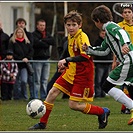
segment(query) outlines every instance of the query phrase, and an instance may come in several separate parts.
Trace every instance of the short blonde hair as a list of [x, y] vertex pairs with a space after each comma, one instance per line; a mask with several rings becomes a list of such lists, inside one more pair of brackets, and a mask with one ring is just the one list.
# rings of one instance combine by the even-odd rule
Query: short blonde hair
[[27, 45], [27, 43], [31, 43], [30, 42], [27, 36], [26, 35], [26, 34], [23, 28], [19, 27], [17, 28], [16, 28], [14, 32], [12, 37], [10, 38], [10, 42], [11, 40], [14, 44], [16, 41], [17, 36], [16, 35], [18, 30], [21, 30], [23, 32], [23, 36]]

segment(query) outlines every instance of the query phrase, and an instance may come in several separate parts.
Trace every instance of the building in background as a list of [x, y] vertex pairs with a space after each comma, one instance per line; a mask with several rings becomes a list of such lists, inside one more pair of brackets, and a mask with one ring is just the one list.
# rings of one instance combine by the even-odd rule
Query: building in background
[[27, 30], [31, 30], [30, 31], [34, 29], [34, 20], [35, 22], [34, 15], [35, 17], [34, 13], [36, 12], [33, 11], [34, 7], [34, 3], [32, 2], [11, 2], [7, 1], [9, 2], [0, 2], [0, 21], [2, 21], [4, 31], [8, 34], [11, 34], [14, 30], [16, 25], [15, 23], [17, 18], [21, 18], [19, 17], [25, 18], [25, 19], [27, 22]]

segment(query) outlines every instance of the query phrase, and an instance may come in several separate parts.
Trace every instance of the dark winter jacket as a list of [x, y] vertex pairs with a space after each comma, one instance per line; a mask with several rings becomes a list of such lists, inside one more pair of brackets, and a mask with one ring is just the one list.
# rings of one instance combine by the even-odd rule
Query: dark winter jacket
[[50, 34], [46, 32], [46, 38], [44, 38], [42, 37], [42, 33], [40, 32], [36, 29], [33, 33], [33, 37], [34, 39], [33, 43], [34, 53], [33, 59], [36, 60], [42, 60], [49, 59], [50, 57], [50, 45], [55, 45], [55, 43], [54, 39]]
[[5, 33], [4, 33], [2, 29], [0, 29], [0, 55], [2, 58], [3, 60], [5, 57], [6, 51], [8, 47], [9, 40], [9, 36]]
[[[11, 42], [9, 42], [9, 47], [8, 48], [13, 50], [14, 55], [14, 59], [17, 60], [23, 60], [21, 59], [26, 58], [30, 60], [32, 59], [34, 52], [33, 48], [32, 48], [31, 44], [28, 43], [27, 45], [25, 42], [25, 40], [21, 42], [17, 40], [16, 41], [15, 43]], [[18, 68], [22, 69], [20, 68], [26, 68], [26, 63], [21, 62], [23, 63], [18, 63]]]
[[[28, 32], [26, 28], [24, 28], [24, 30], [28, 39], [29, 39], [31, 45], [33, 46], [33, 36], [31, 32]], [[13, 32], [10, 36], [10, 39], [13, 35]]]

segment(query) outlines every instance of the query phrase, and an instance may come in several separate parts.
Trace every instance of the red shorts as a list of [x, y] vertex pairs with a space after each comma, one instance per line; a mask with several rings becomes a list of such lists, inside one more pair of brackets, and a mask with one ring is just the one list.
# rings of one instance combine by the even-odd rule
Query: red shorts
[[70, 96], [70, 100], [77, 101], [93, 101], [94, 87], [93, 83], [91, 84], [87, 84], [89, 85], [85, 84], [75, 84], [77, 83], [71, 84], [64, 79], [63, 79], [61, 75], [56, 81], [53, 86], [57, 88], [63, 92]]

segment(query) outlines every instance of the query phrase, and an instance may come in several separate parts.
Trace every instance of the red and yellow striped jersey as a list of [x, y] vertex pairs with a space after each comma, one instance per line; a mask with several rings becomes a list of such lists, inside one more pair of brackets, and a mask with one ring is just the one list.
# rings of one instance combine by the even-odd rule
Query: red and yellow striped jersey
[[118, 25], [122, 28], [127, 31], [130, 36], [132, 44], [133, 44], [133, 23], [132, 25], [127, 23], [124, 19], [123, 21], [118, 23]]
[[[82, 50], [82, 45], [86, 43], [89, 47], [90, 44], [88, 36], [80, 29], [79, 29], [77, 33], [73, 36], [68, 35], [68, 49], [70, 56], [71, 57], [72, 57], [76, 56], [81, 55], [87, 58], [88, 59], [87, 61], [79, 62], [69, 62], [68, 67], [65, 72], [62, 76], [63, 78], [71, 84], [75, 83], [84, 84], [92, 84], [93, 79], [94, 77], [93, 78], [94, 73], [93, 72], [94, 66], [93, 61], [91, 56], [90, 58], [90, 56], [86, 54], [86, 52]], [[89, 82], [90, 81], [92, 82]]]

